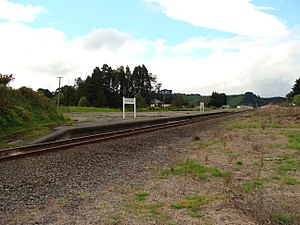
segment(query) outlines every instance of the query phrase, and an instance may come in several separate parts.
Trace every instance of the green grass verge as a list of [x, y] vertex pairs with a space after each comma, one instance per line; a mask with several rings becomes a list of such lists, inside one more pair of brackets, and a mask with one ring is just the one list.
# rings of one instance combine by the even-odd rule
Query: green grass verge
[[121, 109], [111, 108], [92, 107], [87, 107], [71, 106], [64, 106], [60, 108], [63, 113], [79, 113], [96, 112], [119, 112], [123, 111]]

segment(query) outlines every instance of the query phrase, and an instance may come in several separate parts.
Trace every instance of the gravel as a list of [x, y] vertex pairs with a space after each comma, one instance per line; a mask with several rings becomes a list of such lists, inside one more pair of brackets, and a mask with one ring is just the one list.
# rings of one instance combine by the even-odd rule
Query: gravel
[[[199, 134], [200, 129], [203, 134], [217, 122], [211, 122], [201, 123], [138, 135], [134, 137], [130, 137], [77, 147], [67, 150], [49, 153], [42, 155], [4, 162], [0, 163], [0, 223], [5, 220], [6, 215], [16, 215], [24, 209], [47, 207], [47, 203], [53, 200], [63, 196], [67, 193], [75, 193], [84, 192], [89, 193], [107, 188], [111, 185], [116, 184], [137, 185], [143, 181], [147, 174], [145, 168], [152, 164], [157, 165], [157, 169], [165, 167], [169, 165], [174, 157], [179, 154], [179, 149], [190, 143], [193, 137]], [[76, 209], [80, 204], [80, 199], [79, 202], [74, 202], [69, 206], [71, 211], [76, 213]]]

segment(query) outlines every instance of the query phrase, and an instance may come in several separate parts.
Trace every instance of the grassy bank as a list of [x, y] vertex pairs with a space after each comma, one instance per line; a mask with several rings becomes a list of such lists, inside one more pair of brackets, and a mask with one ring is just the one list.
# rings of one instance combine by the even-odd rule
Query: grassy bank
[[0, 135], [2, 142], [4, 137], [10, 137], [10, 141], [14, 141], [15, 134], [26, 134], [29, 140], [31, 136], [38, 136], [39, 129], [44, 135], [46, 128], [52, 125], [65, 123], [69, 121], [65, 118], [57, 110], [56, 106], [51, 100], [29, 88], [23, 87], [17, 90], [10, 88], [6, 87], [2, 85], [0, 88]]

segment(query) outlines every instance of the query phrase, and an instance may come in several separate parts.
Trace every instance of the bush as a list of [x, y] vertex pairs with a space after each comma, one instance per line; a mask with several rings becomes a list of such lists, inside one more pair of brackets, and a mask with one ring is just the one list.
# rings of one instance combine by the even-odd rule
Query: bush
[[300, 94], [296, 95], [293, 97], [293, 103], [298, 106], [300, 106]]
[[22, 87], [19, 89], [15, 90], [11, 88], [0, 85], [0, 135], [19, 131], [23, 129], [36, 127], [41, 125], [55, 123], [64, 121], [64, 118], [57, 111], [56, 107], [51, 100], [27, 87]]
[[88, 100], [84, 95], [83, 97], [81, 97], [78, 103], [78, 106], [83, 107], [89, 107], [90, 105], [89, 101]]

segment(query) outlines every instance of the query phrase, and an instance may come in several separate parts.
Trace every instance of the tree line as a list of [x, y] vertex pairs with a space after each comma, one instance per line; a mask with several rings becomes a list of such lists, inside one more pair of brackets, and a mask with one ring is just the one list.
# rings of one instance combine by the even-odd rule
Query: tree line
[[128, 98], [137, 97], [147, 105], [150, 105], [151, 100], [159, 96], [159, 89], [161, 84], [157, 84], [156, 80], [156, 76], [149, 72], [145, 65], [136, 66], [132, 73], [128, 65], [125, 68], [121, 66], [115, 69], [105, 64], [100, 68], [96, 66], [92, 74], [85, 79], [78, 77], [75, 81], [73, 86], [66, 85], [56, 90], [55, 94], [46, 89], [39, 88], [38, 92], [42, 93], [46, 96], [53, 99], [57, 98], [58, 93], [60, 93], [60, 104], [67, 106], [74, 106], [78, 105], [85, 106], [118, 108], [122, 106], [122, 98], [123, 96]]
[[[84, 106], [103, 107], [118, 108], [122, 107], [122, 96], [129, 98], [136, 97], [141, 108], [151, 104], [151, 100], [156, 99], [161, 100], [163, 103], [177, 107], [192, 107], [194, 106], [187, 100], [183, 94], [162, 94], [161, 89], [161, 84], [156, 81], [157, 77], [147, 71], [146, 65], [136, 66], [132, 73], [128, 65], [125, 68], [121, 66], [115, 69], [105, 64], [100, 68], [96, 66], [92, 73], [92, 74], [83, 79], [79, 77], [75, 79], [74, 85], [66, 85], [52, 92], [47, 89], [38, 88], [38, 91], [47, 97], [56, 101], [59, 93], [60, 104], [66, 106]], [[212, 106], [219, 107], [227, 104], [226, 96], [224, 93], [220, 94], [214, 91], [207, 106]]]

